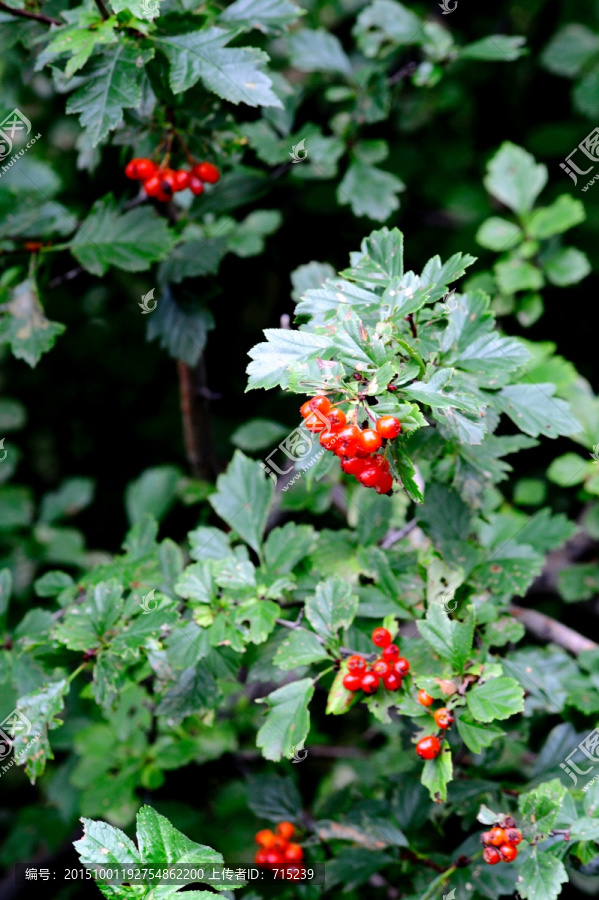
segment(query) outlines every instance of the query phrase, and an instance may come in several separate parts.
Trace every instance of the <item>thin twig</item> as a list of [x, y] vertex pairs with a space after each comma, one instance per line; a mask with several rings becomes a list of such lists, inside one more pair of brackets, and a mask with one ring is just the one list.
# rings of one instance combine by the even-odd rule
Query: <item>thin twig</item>
[[106, 20], [109, 18], [109, 14], [102, 0], [95, 0], [96, 5], [103, 19]]
[[413, 519], [400, 529], [393, 529], [388, 532], [383, 539], [380, 545], [382, 549], [388, 549], [408, 535], [411, 531], [415, 529], [417, 525], [417, 519]]
[[594, 650], [599, 648], [598, 644], [548, 616], [536, 610], [524, 608], [513, 604], [509, 608], [510, 614], [520, 620], [527, 630], [541, 640], [557, 644], [575, 655], [585, 650]]
[[65, 24], [58, 19], [39, 13], [30, 12], [25, 10], [14, 8], [3, 2], [0, 2], [0, 9], [12, 15], [41, 22], [48, 25], [54, 25], [61, 26]]

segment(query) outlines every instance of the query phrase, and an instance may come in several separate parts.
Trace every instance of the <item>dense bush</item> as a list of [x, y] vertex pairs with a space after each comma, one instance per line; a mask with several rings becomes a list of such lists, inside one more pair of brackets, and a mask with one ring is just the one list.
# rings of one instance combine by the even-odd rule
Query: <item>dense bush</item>
[[[456, 0], [431, 5], [390, 0], [245, 0], [197, 5], [184, 0], [87, 0], [83, 5], [0, 2], [3, 84], [0, 160], [0, 552], [2, 804], [0, 858], [10, 884], [15, 861], [56, 872], [45, 888], [66, 897], [90, 894], [86, 883], [64, 879], [64, 868], [202, 866], [294, 865], [325, 874], [323, 883], [201, 881], [198, 900], [235, 887], [242, 898], [336, 895], [473, 900], [518, 894], [528, 900], [596, 893], [599, 888], [599, 648], [595, 642], [599, 572], [599, 401], [593, 391], [595, 343], [588, 296], [596, 284], [598, 218], [593, 185], [599, 154], [599, 13], [584, 3], [514, 1], [472, 11]], [[109, 898], [169, 896], [197, 878], [156, 886], [148, 874], [141, 884], [98, 884]]]

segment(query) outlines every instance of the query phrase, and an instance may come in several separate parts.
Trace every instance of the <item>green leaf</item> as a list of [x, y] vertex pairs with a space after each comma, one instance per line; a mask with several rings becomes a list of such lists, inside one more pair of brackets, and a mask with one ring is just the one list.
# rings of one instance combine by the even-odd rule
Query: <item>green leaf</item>
[[399, 208], [400, 204], [397, 194], [405, 189], [405, 185], [401, 180], [391, 173], [367, 164], [354, 160], [350, 165], [337, 190], [337, 200], [340, 205], [351, 205], [352, 211], [355, 216], [365, 216], [377, 221], [386, 221], [392, 213]]
[[337, 852], [335, 858], [327, 863], [326, 874], [327, 889], [342, 884], [344, 892], [353, 891], [381, 870], [386, 868], [392, 861], [393, 857], [364, 847], [354, 846]]
[[500, 262], [494, 266], [494, 270], [500, 290], [508, 294], [523, 290], [537, 290], [544, 286], [543, 273], [533, 264], [515, 258]]
[[32, 368], [38, 363], [43, 353], [52, 348], [57, 337], [65, 330], [65, 326], [47, 319], [40, 301], [36, 283], [30, 278], [15, 287], [4, 312], [0, 312], [0, 344], [9, 342], [14, 357], [25, 360]]
[[287, 0], [237, 0], [224, 10], [220, 16], [219, 21], [229, 23], [246, 28], [255, 28], [266, 33], [278, 33], [283, 30], [306, 12]]
[[248, 778], [247, 795], [248, 806], [257, 817], [265, 819], [275, 823], [285, 820], [295, 822], [300, 820], [302, 809], [302, 799], [292, 779], [288, 777], [283, 777], [274, 773], [263, 774]]
[[423, 23], [408, 7], [394, 0], [375, 0], [360, 12], [352, 32], [360, 49], [369, 58], [376, 57], [383, 44], [388, 41], [399, 46], [421, 42], [424, 36]]
[[116, 19], [112, 17], [104, 21], [97, 10], [86, 10], [80, 6], [81, 13], [75, 20], [74, 11], [66, 11], [66, 16], [72, 23], [50, 32], [51, 40], [38, 56], [35, 67], [35, 71], [40, 71], [44, 66], [66, 55], [70, 56], [64, 71], [65, 76], [69, 79], [86, 63], [97, 45], [111, 44], [117, 40], [115, 32]]
[[294, 748], [300, 743], [304, 742], [309, 730], [310, 720], [308, 706], [314, 692], [313, 680], [308, 678], [290, 683], [276, 690], [259, 702], [268, 702], [269, 708], [265, 722], [257, 733], [257, 746], [262, 749], [263, 757], [277, 762], [283, 757], [290, 759], [294, 756]]
[[427, 382], [421, 381], [412, 382], [409, 386], [402, 388], [402, 392], [409, 397], [434, 408], [449, 408], [453, 407], [478, 412], [477, 402], [473, 396], [444, 391], [450, 381], [454, 371], [447, 368], [437, 368]]
[[289, 53], [291, 65], [302, 71], [311, 72], [328, 72], [338, 74], [349, 75], [351, 71], [351, 64], [338, 38], [333, 34], [322, 29], [314, 30], [303, 28], [294, 33], [288, 40]]
[[244, 258], [258, 255], [264, 252], [266, 237], [276, 232], [282, 224], [282, 214], [276, 210], [255, 210], [246, 217], [235, 229], [229, 237], [228, 243], [229, 249], [239, 257]]
[[572, 486], [583, 482], [593, 470], [591, 468], [592, 464], [592, 460], [586, 460], [578, 454], [570, 452], [563, 455], [553, 460], [547, 471], [547, 477], [554, 483], [562, 487]]
[[94, 483], [92, 479], [86, 478], [70, 478], [63, 482], [58, 490], [44, 495], [41, 505], [39, 517], [39, 522], [50, 523], [62, 518], [73, 516], [89, 505], [92, 501], [94, 493]]
[[159, 700], [155, 711], [157, 716], [164, 716], [168, 719], [178, 723], [188, 716], [197, 715], [205, 715], [216, 707], [219, 697], [219, 691], [215, 680], [205, 661], [177, 672], [177, 680], [169, 684]]
[[255, 452], [266, 448], [270, 448], [287, 435], [289, 428], [271, 420], [257, 418], [249, 421], [238, 427], [231, 436], [230, 441], [238, 448], [246, 452]]
[[450, 661], [458, 670], [462, 671], [471, 651], [474, 631], [474, 611], [471, 606], [467, 611], [467, 621], [463, 623], [456, 620], [452, 620], [440, 605], [432, 605], [427, 610], [426, 619], [417, 621], [417, 628], [424, 639], [441, 657]]
[[287, 522], [284, 526], [272, 530], [269, 534], [265, 543], [264, 550], [265, 559], [268, 569], [279, 575], [291, 572], [295, 565], [312, 551], [316, 544], [318, 537], [311, 525], [297, 525], [292, 522]]
[[167, 513], [175, 501], [177, 485], [181, 477], [181, 472], [177, 467], [166, 465], [148, 469], [134, 481], [128, 484], [125, 493], [125, 501], [129, 523], [133, 525], [142, 520], [146, 515], [150, 515], [159, 522]]
[[565, 194], [560, 196], [549, 206], [535, 210], [531, 215], [526, 227], [527, 233], [535, 239], [545, 239], [556, 234], [561, 234], [585, 220], [586, 214], [582, 202], [573, 198], [569, 195]]
[[305, 614], [316, 633], [323, 637], [330, 637], [334, 635], [341, 629], [350, 627], [355, 617], [358, 607], [358, 597], [352, 590], [352, 586], [337, 576], [333, 576], [321, 582], [317, 586], [314, 594], [308, 597], [305, 603]]
[[125, 270], [134, 272], [148, 269], [152, 263], [161, 259], [167, 254], [174, 240], [168, 228], [165, 220], [148, 207], [139, 207], [119, 215], [113, 196], [108, 196], [96, 202], [85, 220], [80, 226], [71, 244], [71, 251], [83, 267], [94, 275], [101, 276], [113, 265]]
[[526, 38], [521, 36], [510, 36], [498, 34], [489, 36], [460, 48], [459, 55], [461, 59], [478, 59], [488, 61], [513, 61], [528, 53], [525, 48]]
[[146, 863], [161, 865], [171, 865], [183, 862], [206, 866], [223, 864], [223, 858], [219, 853], [204, 845], [199, 844], [191, 840], [173, 826], [168, 819], [158, 813], [151, 807], [146, 805], [141, 808], [137, 815], [137, 840], [140, 858]]
[[555, 900], [561, 893], [561, 885], [569, 880], [568, 874], [562, 861], [553, 855], [538, 848], [534, 848], [529, 858], [525, 860], [519, 870], [518, 889], [519, 895], [527, 900]]
[[88, 651], [99, 647], [108, 630], [114, 626], [122, 615], [124, 606], [122, 585], [115, 580], [99, 583], [88, 589], [85, 602], [80, 605], [67, 609], [63, 620], [57, 624], [54, 630], [54, 637], [71, 650]]
[[3, 617], [7, 611], [12, 589], [12, 575], [9, 569], [4, 568], [0, 570], [0, 617]]
[[484, 221], [478, 231], [475, 238], [480, 245], [486, 248], [499, 252], [501, 252], [513, 249], [520, 244], [524, 236], [522, 230], [514, 223], [499, 217], [492, 217]]
[[172, 91], [176, 94], [186, 91], [201, 80], [205, 88], [223, 99], [235, 104], [244, 103], [252, 107], [263, 106], [282, 108], [282, 103], [272, 90], [272, 81], [262, 70], [269, 58], [267, 54], [255, 48], [227, 48], [226, 44], [234, 38], [232, 33], [217, 27], [212, 27], [202, 30], [192, 31], [177, 35], [166, 35], [154, 36], [154, 41], [168, 58], [171, 66], [169, 80]]
[[573, 247], [565, 247], [559, 249], [544, 261], [544, 272], [551, 283], [562, 287], [577, 283], [586, 277], [591, 271], [591, 266], [585, 253]]
[[547, 182], [547, 169], [545, 165], [537, 164], [532, 156], [520, 147], [509, 142], [505, 142], [488, 164], [487, 175], [484, 180], [485, 186], [490, 193], [516, 213], [525, 213], [530, 211], [536, 198]]
[[69, 690], [69, 682], [65, 679], [55, 682], [51, 682], [37, 691], [18, 698], [16, 708], [25, 719], [25, 724], [19, 717], [15, 718], [14, 728], [10, 729], [7, 725], [3, 725], [13, 739], [13, 751], [16, 762], [20, 764], [25, 763], [25, 770], [32, 783], [44, 772], [46, 761], [54, 758], [48, 738], [48, 730], [56, 729], [64, 723], [56, 718], [63, 709], [65, 698]]
[[226, 472], [217, 478], [217, 491], [209, 496], [209, 502], [220, 517], [247, 543], [258, 553], [260, 549], [274, 490], [272, 481], [266, 478], [260, 464], [249, 459], [241, 451], [237, 450]]
[[329, 338], [325, 335], [317, 335], [309, 332], [284, 329], [265, 329], [264, 332], [267, 342], [256, 345], [248, 352], [252, 360], [246, 369], [249, 377], [247, 390], [258, 388], [270, 388], [280, 385], [287, 388], [292, 364], [302, 361], [306, 361], [329, 345]]
[[571, 23], [559, 29], [554, 35], [541, 55], [541, 62], [544, 67], [553, 73], [567, 77], [572, 78], [579, 74], [589, 61], [599, 53], [599, 36], [584, 25]]
[[506, 734], [500, 727], [489, 723], [483, 724], [476, 722], [466, 711], [457, 718], [457, 729], [460, 736], [470, 751], [478, 754], [485, 748], [489, 746], [496, 740]]
[[[590, 71], [586, 72], [575, 86], [572, 92], [573, 107], [579, 112], [591, 118], [595, 118], [599, 112], [599, 68], [596, 61], [593, 67]], [[585, 187], [581, 190], [586, 191], [589, 187]]]
[[97, 866], [101, 860], [103, 864], [112, 865], [141, 864], [145, 861], [132, 841], [119, 829], [104, 822], [97, 822], [83, 817], [84, 836], [73, 844], [83, 865], [91, 867]]
[[[161, 284], [168, 288], [168, 283], [180, 283], [186, 279], [217, 273], [221, 262], [228, 250], [228, 243], [230, 228], [228, 222], [233, 220], [225, 220], [210, 230], [194, 223], [187, 226], [177, 240], [177, 243], [160, 266], [159, 277]], [[156, 316], [151, 316], [150, 323]]]
[[520, 796], [518, 803], [521, 816], [521, 826], [524, 837], [528, 840], [539, 837], [546, 837], [555, 825], [567, 791], [566, 787], [557, 778], [541, 784], [525, 794]]
[[442, 748], [437, 757], [431, 760], [426, 760], [423, 767], [421, 778], [421, 782], [429, 791], [430, 796], [433, 801], [439, 803], [447, 801], [447, 786], [453, 777], [452, 757], [450, 747], [446, 741], [442, 741]]
[[152, 49], [141, 50], [137, 45], [121, 36], [118, 45], [95, 57], [88, 72], [88, 81], [69, 98], [66, 108], [67, 113], [80, 114], [80, 122], [94, 148], [111, 132], [123, 123], [123, 110], [140, 106], [142, 99], [142, 78], [144, 64], [155, 55]]
[[500, 409], [510, 417], [520, 430], [533, 437], [537, 437], [541, 434], [552, 438], [562, 435], [572, 434], [580, 430], [580, 425], [576, 420], [567, 403], [554, 397], [555, 385], [548, 383], [543, 384], [516, 384], [505, 387], [494, 396]]
[[204, 307], [190, 304], [181, 305], [174, 299], [169, 287], [165, 285], [156, 309], [149, 318], [147, 326], [147, 341], [159, 339], [160, 345], [172, 358], [180, 360], [193, 368], [197, 365], [206, 344], [208, 334], [215, 326], [214, 320], [209, 310]]
[[466, 699], [468, 708], [473, 717], [480, 722], [488, 723], [508, 718], [524, 710], [524, 691], [515, 679], [502, 677], [496, 679], [492, 679], [482, 684], [477, 684], [467, 692]]
[[291, 631], [280, 644], [274, 658], [275, 665], [284, 670], [292, 670], [300, 666], [304, 666], [330, 658], [315, 634], [302, 630]]
[[560, 571], [558, 578], [558, 591], [566, 602], [579, 602], [593, 597], [599, 588], [599, 568], [596, 563], [583, 563], [570, 566]]
[[482, 335], [465, 349], [461, 351], [458, 357], [454, 360], [454, 364], [465, 371], [475, 373], [479, 378], [479, 383], [483, 386], [488, 387], [499, 386], [501, 382], [505, 383], [508, 376], [517, 369], [522, 368], [531, 359], [531, 355], [525, 344], [516, 338]]

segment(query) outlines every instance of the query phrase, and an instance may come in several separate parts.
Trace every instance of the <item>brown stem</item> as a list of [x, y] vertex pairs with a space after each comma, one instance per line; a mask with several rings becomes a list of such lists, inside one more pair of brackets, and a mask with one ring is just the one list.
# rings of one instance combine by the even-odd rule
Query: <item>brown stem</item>
[[413, 61], [408, 63], [401, 68], [393, 75], [389, 77], [388, 81], [388, 85], [393, 85], [399, 82], [414, 73], [417, 68], [417, 63]]
[[548, 616], [536, 610], [524, 608], [512, 604], [509, 608], [510, 613], [522, 622], [526, 629], [540, 639], [544, 641], [552, 642], [562, 647], [575, 655], [585, 650], [594, 650], [599, 648], [598, 644]]
[[103, 19], [106, 20], [109, 18], [109, 14], [102, 0], [95, 0], [96, 5]]
[[410, 314], [406, 316], [406, 320], [407, 320], [410, 326], [411, 332], [413, 338], [417, 338], [417, 329], [412, 314]]
[[410, 850], [406, 848], [407, 849], [402, 849], [401, 854], [402, 858], [407, 859], [417, 864], [420, 863], [440, 873], [445, 871], [445, 867], [427, 858], [422, 857]]
[[14, 8], [3, 2], [0, 2], [0, 8], [6, 12], [17, 17], [21, 17], [41, 22], [45, 24], [60, 26], [64, 24], [58, 19], [40, 13], [36, 13]]
[[206, 396], [200, 396], [198, 382], [202, 383], [205, 379], [205, 369], [202, 356], [195, 373], [191, 367], [178, 359], [177, 363], [180, 392], [180, 399], [185, 449], [187, 459], [194, 477], [199, 478], [211, 478], [215, 473]]

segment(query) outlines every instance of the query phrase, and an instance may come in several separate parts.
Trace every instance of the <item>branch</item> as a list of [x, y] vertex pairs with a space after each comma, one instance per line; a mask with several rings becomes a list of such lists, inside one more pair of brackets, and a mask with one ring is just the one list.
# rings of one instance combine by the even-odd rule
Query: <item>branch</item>
[[25, 10], [14, 8], [3, 2], [0, 2], [0, 9], [12, 15], [41, 22], [48, 25], [53, 25], [62, 26], [63, 22], [58, 19], [39, 13], [30, 12]]
[[193, 476], [197, 478], [212, 478], [216, 470], [213, 453], [207, 397], [212, 394], [207, 390], [204, 358], [202, 354], [195, 371], [181, 360], [177, 360], [180, 392], [180, 399], [185, 449], [188, 462]]
[[104, 5], [103, 0], [95, 0], [96, 5], [104, 21], [109, 18], [109, 13]]
[[536, 610], [524, 608], [513, 604], [508, 608], [512, 615], [521, 621], [527, 630], [541, 640], [555, 643], [575, 655], [585, 650], [593, 650], [599, 648], [598, 644], [548, 616]]
[[411, 531], [415, 529], [417, 525], [417, 519], [413, 519], [401, 528], [402, 529], [391, 530], [385, 535], [380, 545], [382, 549], [388, 549], [408, 535]]

